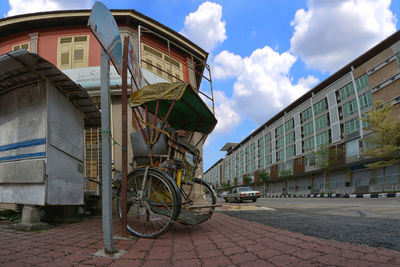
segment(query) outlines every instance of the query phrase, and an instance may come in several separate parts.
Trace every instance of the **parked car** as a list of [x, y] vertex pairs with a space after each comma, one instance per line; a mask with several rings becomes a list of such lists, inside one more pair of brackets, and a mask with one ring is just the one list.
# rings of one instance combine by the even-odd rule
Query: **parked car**
[[224, 198], [225, 202], [241, 202], [245, 200], [251, 200], [254, 202], [258, 201], [257, 200], [261, 195], [259, 191], [254, 190], [250, 187], [240, 187], [236, 188], [233, 188]]
[[229, 193], [226, 191], [222, 191], [218, 193], [218, 197], [223, 198]]

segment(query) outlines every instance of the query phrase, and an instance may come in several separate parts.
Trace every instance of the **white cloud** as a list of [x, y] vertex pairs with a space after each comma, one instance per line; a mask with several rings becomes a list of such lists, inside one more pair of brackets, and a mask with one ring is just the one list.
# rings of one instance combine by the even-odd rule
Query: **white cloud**
[[305, 78], [300, 78], [296, 85], [292, 83], [289, 74], [291, 68], [296, 61], [296, 57], [288, 52], [278, 53], [267, 46], [263, 48], [255, 50], [250, 56], [243, 59], [244, 65], [244, 70], [238, 77], [234, 85], [234, 91], [232, 99], [235, 104], [236, 109], [242, 115], [250, 119], [259, 124], [263, 123], [306, 92], [314, 85], [318, 82], [318, 79], [312, 76]]
[[210, 53], [218, 44], [223, 42], [227, 37], [225, 33], [225, 23], [222, 19], [222, 6], [218, 4], [208, 1], [201, 4], [198, 9], [194, 12], [189, 14], [185, 19], [184, 28], [180, 33], [184, 35], [204, 49]]
[[59, 10], [80, 9], [89, 9], [92, 7], [94, 0], [9, 0], [9, 4], [11, 8], [8, 12], [6, 16], [12, 16], [21, 14], [38, 12], [45, 11]]
[[214, 91], [215, 110], [215, 114], [218, 122], [214, 131], [215, 134], [220, 134], [227, 133], [236, 127], [240, 123], [240, 119], [239, 115], [236, 111], [231, 100], [225, 96], [224, 92], [217, 90]]
[[396, 17], [389, 9], [391, 0], [332, 0], [328, 1], [314, 0], [308, 0], [308, 10], [301, 9], [297, 10], [292, 25], [295, 31], [291, 39], [291, 52], [300, 57], [306, 64], [309, 68], [332, 72], [336, 71], [385, 38], [396, 30]]
[[[244, 58], [227, 52], [227, 58], [233, 58], [237, 64], [242, 66], [241, 72], [237, 73], [236, 80], [233, 87], [233, 96], [229, 99], [221, 92], [215, 95], [215, 100], [217, 108], [217, 115], [220, 119], [217, 126], [219, 132], [227, 132], [240, 123], [241, 119], [246, 118], [251, 120], [258, 124], [264, 123], [270, 118], [289, 104], [305, 93], [319, 81], [313, 76], [299, 79], [296, 84], [292, 83], [289, 73], [291, 68], [296, 61], [296, 57], [289, 52], [279, 53], [267, 46], [263, 48], [255, 50], [249, 57]], [[232, 73], [229, 68], [226, 70], [220, 69], [221, 73]], [[229, 64], [222, 64], [221, 66], [229, 66]], [[240, 57], [241, 64], [238, 62]]]
[[237, 76], [243, 71], [244, 67], [242, 59], [239, 55], [236, 55], [228, 51], [225, 50], [221, 52], [213, 59], [214, 64], [213, 69], [213, 76], [217, 79], [222, 79], [224, 78]]

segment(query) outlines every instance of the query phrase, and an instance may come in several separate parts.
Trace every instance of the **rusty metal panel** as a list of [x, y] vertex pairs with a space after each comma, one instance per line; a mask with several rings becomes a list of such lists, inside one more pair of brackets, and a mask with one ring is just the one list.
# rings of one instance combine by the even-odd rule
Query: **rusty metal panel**
[[294, 174], [300, 174], [305, 172], [305, 157], [303, 156], [301, 157], [295, 158], [294, 161], [294, 165], [293, 170]]

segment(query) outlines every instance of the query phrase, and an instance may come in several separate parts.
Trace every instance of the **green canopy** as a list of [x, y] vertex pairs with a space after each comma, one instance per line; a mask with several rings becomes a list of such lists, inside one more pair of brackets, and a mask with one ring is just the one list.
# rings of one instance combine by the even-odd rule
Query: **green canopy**
[[217, 122], [216, 118], [209, 108], [189, 84], [177, 82], [178, 83], [157, 83], [146, 86], [139, 90], [132, 93], [130, 97], [130, 107], [133, 108], [147, 104], [149, 111], [154, 114], [156, 109], [157, 100], [160, 100], [159, 104], [158, 115], [159, 118], [165, 118], [168, 111], [174, 100], [177, 100], [167, 120], [170, 126], [176, 129], [199, 132], [207, 134], [213, 130]]

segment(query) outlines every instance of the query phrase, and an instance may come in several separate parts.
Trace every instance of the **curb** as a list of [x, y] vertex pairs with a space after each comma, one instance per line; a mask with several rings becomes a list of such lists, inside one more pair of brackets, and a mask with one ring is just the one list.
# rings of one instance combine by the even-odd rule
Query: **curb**
[[321, 194], [317, 193], [313, 194], [309, 194], [293, 195], [294, 194], [288, 195], [265, 195], [261, 197], [264, 198], [385, 198], [400, 197], [400, 192], [395, 192], [397, 193], [372, 193], [360, 194], [362, 193], [355, 194], [357, 193], [349, 194], [339, 194], [335, 193], [329, 194]]

